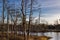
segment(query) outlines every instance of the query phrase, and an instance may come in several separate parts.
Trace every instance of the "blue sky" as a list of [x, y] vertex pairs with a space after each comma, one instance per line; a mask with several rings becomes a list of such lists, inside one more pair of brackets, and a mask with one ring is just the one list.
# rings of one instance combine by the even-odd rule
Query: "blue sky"
[[[36, 5], [33, 5], [35, 8], [33, 12], [34, 16], [37, 18], [38, 18], [39, 10], [38, 9], [39, 7], [37, 6], [41, 5], [40, 9], [41, 7], [41, 19], [46, 19], [44, 20], [48, 21], [49, 24], [54, 24], [54, 21], [60, 18], [60, 0], [36, 0], [37, 4], [36, 2]], [[21, 1], [13, 0], [8, 0], [12, 2], [11, 3], [15, 1], [16, 1], [16, 5], [17, 4]], [[2, 11], [1, 9], [3, 8], [0, 8], [0, 16]], [[2, 6], [1, 2], [0, 5], [1, 6]], [[17, 6], [19, 6], [18, 4]]]
[[41, 15], [44, 17], [41, 17], [47, 20], [49, 24], [53, 24], [55, 20], [59, 19], [60, 17], [60, 0], [37, 0], [40, 2], [37, 2], [41, 4], [41, 12], [42, 10]]
[[[41, 10], [41, 20], [45, 20], [50, 24], [54, 24], [56, 20], [60, 19], [60, 0], [37, 0], [37, 5], [33, 6], [37, 8], [34, 9], [38, 9], [39, 7], [37, 6], [41, 5], [41, 8], [40, 6]], [[34, 12], [35, 15], [33, 15], [37, 18], [35, 19], [38, 19], [38, 15], [39, 11], [37, 10], [35, 11]], [[59, 21], [59, 23], [60, 23], [60, 22]]]
[[[41, 10], [41, 18], [42, 20], [46, 20], [49, 24], [54, 24], [56, 20], [60, 19], [60, 0], [37, 0], [38, 4], [37, 2], [37, 5], [35, 5], [36, 9], [37, 9], [38, 9], [38, 5], [41, 5], [41, 8], [40, 6]], [[34, 10], [35, 17], [37, 18], [39, 18], [35, 16], [38, 16], [39, 11], [37, 10], [35, 12]]]

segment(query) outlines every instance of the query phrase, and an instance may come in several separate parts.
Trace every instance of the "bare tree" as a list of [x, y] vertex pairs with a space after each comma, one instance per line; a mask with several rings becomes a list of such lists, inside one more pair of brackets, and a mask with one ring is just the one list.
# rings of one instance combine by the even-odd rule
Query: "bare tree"
[[[3, 30], [4, 26], [4, 17], [5, 5], [5, 1], [7, 0], [1, 0], [3, 1], [3, 5], [2, 10], [3, 8], [2, 13], [2, 26], [3, 24], [2, 29], [2, 35], [3, 35], [4, 29]], [[3, 40], [3, 38], [2, 36], [2, 40]]]
[[22, 0], [22, 25], [24, 28], [24, 40], [26, 40], [26, 34], [25, 36], [26, 32], [26, 20], [25, 16], [26, 18], [24, 11], [24, 0]]
[[30, 9], [29, 21], [28, 30], [28, 34], [27, 32], [28, 38], [26, 39], [29, 39], [29, 35], [31, 24], [32, 19], [31, 21], [32, 17], [32, 5], [33, 1], [31, 0]]

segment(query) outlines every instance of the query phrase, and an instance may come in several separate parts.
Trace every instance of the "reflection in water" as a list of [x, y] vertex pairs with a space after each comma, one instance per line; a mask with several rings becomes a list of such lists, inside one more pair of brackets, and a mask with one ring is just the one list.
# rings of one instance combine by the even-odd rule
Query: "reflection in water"
[[[51, 40], [60, 40], [60, 32], [56, 33], [58, 32], [47, 32], [43, 34], [45, 35], [53, 38], [49, 39]], [[41, 36], [42, 34], [43, 33], [29, 33], [32, 35], [36, 35]]]

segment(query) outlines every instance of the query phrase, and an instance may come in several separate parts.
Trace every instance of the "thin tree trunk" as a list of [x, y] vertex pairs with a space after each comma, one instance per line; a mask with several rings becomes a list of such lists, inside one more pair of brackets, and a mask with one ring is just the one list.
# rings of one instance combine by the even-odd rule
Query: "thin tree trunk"
[[[2, 36], [4, 31], [3, 27], [4, 29], [4, 6], [5, 0], [3, 0], [3, 6], [2, 17], [2, 26], [3, 24], [2, 29]], [[2, 37], [2, 40], [3, 40], [3, 36]]]
[[5, 1], [3, 0], [3, 6], [2, 17], [2, 22], [4, 26], [4, 5]]
[[29, 34], [31, 26], [32, 16], [33, 12], [32, 14], [32, 5], [33, 1], [31, 0], [30, 10], [29, 21], [28, 30], [27, 37], [28, 35], [27, 39], [29, 40]]
[[25, 29], [26, 25], [25, 21], [26, 22], [24, 11], [24, 0], [22, 0], [22, 16], [23, 14], [22, 19], [22, 26], [24, 27], [23, 31], [24, 29], [24, 40], [26, 40], [26, 27]]
[[7, 8], [7, 40], [9, 40], [9, 10]]
[[17, 12], [16, 14], [16, 18], [14, 24], [15, 30], [15, 34], [17, 34], [17, 28], [16, 30], [17, 20]]
[[[27, 2], [26, 1], [27, 1], [29, 0], [25, 0], [25, 31], [25, 35], [26, 33], [27, 35], [27, 30], [26, 32], [27, 28], [26, 19], [27, 13], [26, 15], [27, 6]], [[28, 40], [27, 37], [29, 36], [26, 35], [26, 39], [27, 40]]]

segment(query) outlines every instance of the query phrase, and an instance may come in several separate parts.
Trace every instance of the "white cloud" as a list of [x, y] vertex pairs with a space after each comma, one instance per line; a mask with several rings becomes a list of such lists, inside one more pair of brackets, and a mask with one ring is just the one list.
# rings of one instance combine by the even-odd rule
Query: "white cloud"
[[[58, 13], [59, 14], [56, 13], [50, 16], [49, 14], [48, 17], [43, 17], [44, 19], [48, 21], [49, 24], [54, 24], [55, 21], [59, 19], [60, 19], [60, 14]], [[59, 21], [59, 23], [60, 23], [60, 22]]]
[[[41, 17], [41, 21], [45, 21], [43, 22], [47, 21], [49, 25], [50, 24], [55, 24], [55, 21], [59, 19], [60, 19], [60, 13], [54, 13], [50, 14], [51, 13], [47, 14], [44, 14], [42, 15], [46, 15]], [[32, 21], [35, 22], [36, 18], [38, 21], [38, 17], [37, 17]], [[59, 23], [60, 23], [60, 22], [59, 21]]]

